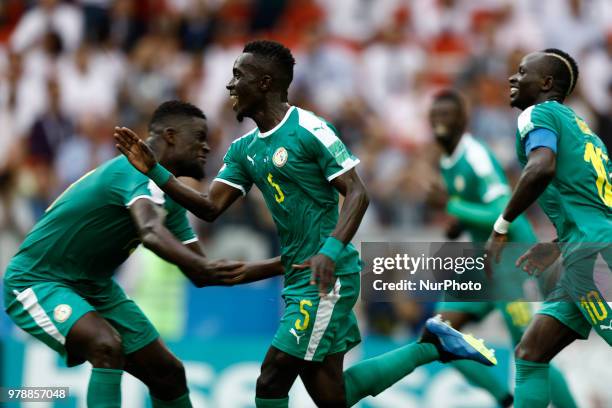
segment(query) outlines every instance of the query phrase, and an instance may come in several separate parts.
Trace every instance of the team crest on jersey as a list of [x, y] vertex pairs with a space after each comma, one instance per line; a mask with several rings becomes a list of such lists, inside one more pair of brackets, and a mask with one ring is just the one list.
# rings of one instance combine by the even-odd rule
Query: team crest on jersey
[[275, 152], [272, 159], [273, 162], [276, 167], [281, 167], [285, 165], [286, 163], [288, 158], [288, 154], [287, 150], [283, 147], [279, 147]]
[[462, 175], [457, 175], [454, 180], [454, 186], [457, 191], [460, 192], [465, 188], [465, 180]]
[[72, 312], [72, 307], [67, 304], [61, 304], [55, 307], [53, 315], [55, 320], [59, 323], [61, 323], [65, 321], [71, 316]]

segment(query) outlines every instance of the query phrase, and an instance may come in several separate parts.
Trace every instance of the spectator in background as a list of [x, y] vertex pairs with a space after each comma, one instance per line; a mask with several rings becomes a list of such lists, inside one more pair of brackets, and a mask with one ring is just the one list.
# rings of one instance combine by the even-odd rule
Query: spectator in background
[[390, 24], [380, 30], [376, 37], [377, 41], [372, 42], [361, 53], [359, 67], [359, 90], [371, 108], [376, 111], [378, 115], [385, 115], [397, 101], [392, 97], [401, 98], [406, 97], [413, 92], [415, 84], [415, 78], [425, 67], [426, 55], [423, 49], [413, 38], [409, 29], [410, 17], [406, 13], [396, 16]]
[[77, 0], [82, 5], [84, 26], [86, 27], [85, 33], [85, 41], [92, 43], [102, 43], [108, 38], [110, 29], [110, 10], [114, 2], [115, 3], [125, 2], [124, 1], [104, 0]]
[[598, 115], [602, 115], [610, 111], [612, 100], [608, 90], [608, 86], [612, 81], [612, 25], [604, 41], [591, 49], [584, 57], [584, 61], [581, 65], [582, 76], [589, 79], [580, 81], [580, 88], [585, 98], [592, 108]]
[[184, 11], [185, 17], [182, 22], [180, 34], [183, 46], [188, 52], [202, 52], [208, 46], [212, 40], [216, 21], [213, 14], [213, 8], [209, 2], [200, 1], [192, 2], [186, 6]]
[[58, 150], [55, 165], [55, 172], [57, 176], [57, 189], [53, 195], [57, 196], [66, 188], [86, 173], [108, 160], [114, 157], [117, 153], [112, 140], [113, 126], [116, 122], [115, 117], [92, 114], [81, 116], [75, 135], [61, 144]]
[[398, 7], [400, 6], [401, 0], [379, 0], [375, 1], [353, 0], [336, 0], [332, 1], [322, 0], [317, 0], [320, 6], [325, 10], [326, 16], [326, 29], [332, 38], [336, 38], [350, 43], [356, 45], [369, 42], [392, 18]]
[[[612, 103], [607, 104], [607, 111], [597, 112], [596, 119], [596, 133], [602, 140], [606, 146], [609, 154], [612, 152]], [[608, 98], [612, 101], [612, 78], [607, 87]]]
[[136, 0], [122, 0], [114, 2], [110, 14], [109, 39], [112, 45], [124, 52], [130, 52], [137, 42], [144, 34], [146, 30], [146, 21], [139, 12], [138, 5]]
[[55, 78], [50, 78], [47, 82], [47, 92], [48, 106], [46, 111], [38, 117], [33, 126], [28, 138], [28, 153], [31, 160], [45, 164], [49, 170], [52, 168], [56, 158], [58, 147], [69, 139], [73, 133], [73, 128], [72, 123], [61, 110], [60, 101], [60, 90], [58, 82]]
[[2, 109], [10, 113], [11, 116], [12, 130], [14, 137], [20, 137], [24, 135], [28, 132], [37, 116], [44, 111], [47, 103], [46, 98], [45, 85], [42, 77], [38, 75], [34, 75], [25, 69], [23, 55], [19, 53], [9, 52], [7, 56], [5, 69], [0, 80], [0, 105]]
[[[537, 3], [541, 8], [537, 15], [541, 17], [541, 23], [543, 30], [546, 47], [553, 48], [560, 48], [580, 59], [583, 53], [588, 47], [601, 39], [604, 22], [599, 14], [600, 9], [598, 0], [547, 0], [533, 3]], [[610, 2], [606, 0], [602, 0], [608, 3], [608, 8]]]
[[22, 156], [19, 144], [3, 145], [4, 141], [0, 132], [0, 276], [2, 276], [10, 259], [16, 252], [21, 241], [34, 222], [34, 215], [30, 209], [29, 200], [18, 191], [17, 186], [19, 173], [18, 172], [19, 167]]
[[88, 45], [82, 45], [72, 56], [68, 56], [61, 61], [58, 66], [58, 78], [61, 88], [62, 110], [74, 120], [94, 112], [100, 115], [110, 115], [115, 112], [119, 90], [122, 82], [123, 70], [122, 61], [111, 53], [100, 52]]
[[56, 32], [61, 38], [65, 48], [70, 51], [76, 50], [80, 44], [83, 34], [83, 18], [82, 9], [74, 5], [57, 0], [39, 0], [37, 5], [26, 12], [19, 22], [11, 38], [10, 43], [12, 49], [18, 52], [23, 52], [34, 46], [44, 37], [48, 30]]
[[356, 75], [359, 61], [357, 51], [350, 47], [346, 43], [333, 38], [321, 24], [305, 35], [303, 46], [296, 54], [297, 63], [295, 67], [294, 92], [300, 92], [316, 106], [323, 116], [333, 116], [338, 113], [345, 101], [353, 97], [357, 88]]

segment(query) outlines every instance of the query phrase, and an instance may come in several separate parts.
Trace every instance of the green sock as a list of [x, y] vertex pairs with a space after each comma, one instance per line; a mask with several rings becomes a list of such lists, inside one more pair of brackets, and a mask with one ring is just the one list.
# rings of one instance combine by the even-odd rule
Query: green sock
[[551, 364], [549, 373], [550, 381], [550, 396], [553, 406], [557, 408], [577, 408], [578, 406], [561, 371]]
[[185, 394], [173, 400], [169, 401], [164, 401], [151, 396], [152, 406], [154, 408], [193, 408], [189, 396], [189, 392], [186, 392]]
[[501, 403], [507, 398], [510, 393], [508, 387], [497, 379], [493, 371], [494, 367], [486, 367], [473, 361], [465, 360], [458, 360], [449, 363], [455, 368], [467, 379], [470, 384], [484, 389], [490, 393], [496, 400]]
[[255, 398], [255, 404], [257, 408], [288, 408], [289, 397], [278, 399], [273, 399]]
[[516, 359], [516, 377], [515, 398], [514, 403], [516, 408], [547, 408], [550, 401], [550, 394], [549, 377], [550, 365], [546, 363], [539, 363]]
[[365, 360], [353, 366], [344, 372], [347, 406], [351, 406], [363, 398], [369, 395], [375, 396], [395, 383], [413, 371], [417, 367], [439, 359], [439, 354], [434, 345], [427, 343], [411, 343], [411, 344], [370, 359]]
[[120, 387], [123, 370], [116, 369], [94, 368], [92, 370], [87, 393], [87, 404], [88, 408], [121, 408], [121, 389]]

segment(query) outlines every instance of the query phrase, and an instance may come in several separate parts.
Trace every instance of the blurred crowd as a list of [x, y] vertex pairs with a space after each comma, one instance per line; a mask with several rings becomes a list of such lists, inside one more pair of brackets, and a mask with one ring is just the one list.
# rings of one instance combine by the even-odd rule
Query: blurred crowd
[[[401, 237], [405, 240], [427, 240], [410, 232], [434, 229], [443, 215], [432, 213], [424, 202], [428, 185], [438, 177], [435, 166], [439, 153], [433, 144], [426, 114], [430, 96], [441, 87], [453, 86], [463, 91], [469, 100], [471, 133], [489, 143], [511, 175], [517, 172], [514, 155], [515, 122], [518, 112], [509, 108], [507, 79], [526, 52], [552, 47], [562, 48], [578, 61], [581, 80], [568, 102], [607, 143], [612, 139], [612, 3], [608, 0], [84, 0], [2, 0], [0, 4], [0, 270], [25, 234], [57, 194], [89, 170], [117, 154], [112, 139], [113, 125], [128, 126], [145, 137], [148, 118], [160, 101], [178, 98], [201, 106], [209, 119], [211, 154], [208, 164], [209, 181], [218, 170], [229, 143], [255, 126], [249, 119], [240, 124], [233, 114], [225, 86], [230, 78], [232, 65], [247, 40], [268, 37], [291, 47], [297, 62], [289, 102], [320, 114], [337, 127], [348, 146], [363, 161], [358, 170], [371, 193], [371, 205], [360, 232], [361, 236]], [[244, 234], [255, 231], [270, 255], [277, 252], [274, 227], [258, 195], [253, 193], [213, 225], [198, 224], [204, 243], [219, 244], [222, 228], [238, 224]]]

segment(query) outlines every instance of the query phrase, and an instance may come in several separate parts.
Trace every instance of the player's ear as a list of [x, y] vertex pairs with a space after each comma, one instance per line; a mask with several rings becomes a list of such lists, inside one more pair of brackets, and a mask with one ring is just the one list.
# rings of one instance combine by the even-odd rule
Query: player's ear
[[542, 91], [546, 92], [550, 91], [553, 87], [553, 85], [554, 81], [552, 76], [551, 75], [547, 75], [543, 77], [542, 81], [542, 85], [541, 87]]
[[261, 78], [260, 85], [260, 89], [265, 92], [267, 92], [271, 87], [272, 82], [272, 78], [270, 75], [266, 74]]
[[162, 136], [166, 142], [166, 143], [170, 145], [174, 145], [176, 141], [176, 129], [172, 127], [165, 127], [162, 133]]

